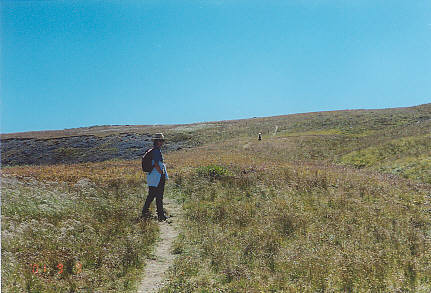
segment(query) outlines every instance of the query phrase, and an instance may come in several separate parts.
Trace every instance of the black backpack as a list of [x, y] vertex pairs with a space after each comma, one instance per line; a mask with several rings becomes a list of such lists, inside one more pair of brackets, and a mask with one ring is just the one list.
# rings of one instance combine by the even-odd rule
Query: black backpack
[[142, 168], [143, 172], [151, 172], [154, 166], [153, 164], [152, 166], [152, 154], [153, 148], [149, 148], [151, 149], [146, 150], [145, 154], [142, 157]]

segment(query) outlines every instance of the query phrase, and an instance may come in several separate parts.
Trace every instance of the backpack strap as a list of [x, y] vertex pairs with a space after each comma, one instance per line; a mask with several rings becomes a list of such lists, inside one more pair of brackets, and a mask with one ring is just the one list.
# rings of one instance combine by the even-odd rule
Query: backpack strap
[[[148, 153], [151, 154], [151, 158], [152, 158], [152, 154], [151, 153], [154, 149], [154, 147], [153, 147], [149, 149]], [[148, 173], [152, 172], [153, 168], [154, 170], [155, 165], [156, 164], [152, 165], [151, 171]]]

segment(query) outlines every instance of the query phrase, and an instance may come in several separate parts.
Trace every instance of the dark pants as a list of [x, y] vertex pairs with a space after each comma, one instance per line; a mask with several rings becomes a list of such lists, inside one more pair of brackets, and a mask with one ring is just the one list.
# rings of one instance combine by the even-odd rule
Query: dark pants
[[142, 216], [146, 216], [149, 212], [149, 208], [151, 203], [154, 199], [155, 196], [156, 198], [157, 215], [161, 218], [164, 214], [163, 209], [163, 198], [165, 182], [165, 175], [163, 174], [160, 179], [160, 181], [157, 187], [149, 186], [149, 192], [144, 205], [142, 212]]

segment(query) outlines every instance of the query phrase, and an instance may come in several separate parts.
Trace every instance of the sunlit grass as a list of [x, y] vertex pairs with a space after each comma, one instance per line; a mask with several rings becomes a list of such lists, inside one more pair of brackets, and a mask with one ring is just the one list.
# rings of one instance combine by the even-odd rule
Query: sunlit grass
[[362, 149], [348, 154], [342, 157], [341, 162], [352, 165], [356, 167], [369, 167], [388, 162], [394, 161], [407, 156], [411, 157], [413, 156], [418, 157], [424, 154], [431, 155], [431, 135], [424, 135], [426, 136], [415, 137], [411, 137], [393, 140], [380, 145]]
[[[175, 196], [185, 211], [181, 233], [173, 248], [178, 258], [170, 272], [164, 292], [291, 292], [431, 292], [431, 215], [430, 158], [431, 104], [415, 108], [327, 112], [221, 122], [209, 127], [164, 128], [164, 132], [174, 140], [192, 140], [196, 148], [179, 150], [164, 155], [169, 175], [167, 194]], [[16, 166], [2, 168], [2, 289], [7, 292], [50, 292], [87, 290], [105, 292], [132, 292], [157, 235], [157, 226], [155, 222], [135, 223], [147, 191], [138, 157], [135, 161], [115, 160], [97, 163], [63, 164], [48, 166]], [[30, 265], [37, 263], [42, 270], [45, 263], [49, 269], [48, 273], [32, 274]], [[63, 274], [57, 274], [59, 262], [65, 265]], [[257, 132], [263, 132], [263, 141], [257, 141]], [[77, 273], [75, 265], [82, 264], [82, 272]]]
[[[151, 252], [158, 230], [154, 222], [136, 222], [146, 191], [142, 187], [142, 175], [134, 181], [134, 175], [127, 176], [106, 170], [107, 164], [111, 167], [119, 162], [112, 162], [99, 165], [81, 165], [5, 168], [2, 180], [2, 292], [87, 292], [108, 292], [133, 292], [140, 277], [145, 260]], [[124, 170], [125, 166], [120, 164], [114, 170], [119, 171]], [[17, 176], [24, 179], [16, 180]]]
[[337, 169], [325, 167], [280, 165], [278, 170], [259, 168], [236, 170], [234, 176], [225, 176], [215, 181], [198, 171], [176, 179], [178, 199], [185, 208], [184, 232], [177, 242], [175, 249], [179, 254], [175, 267], [171, 270], [170, 283], [163, 292], [180, 291], [213, 291], [217, 288], [235, 292], [250, 292], [291, 291], [295, 292], [346, 291], [356, 292], [377, 291], [387, 292], [402, 291], [426, 292], [431, 289], [431, 252], [429, 201], [429, 188], [412, 191], [408, 182], [393, 181], [382, 176], [371, 178], [364, 174], [346, 169]]

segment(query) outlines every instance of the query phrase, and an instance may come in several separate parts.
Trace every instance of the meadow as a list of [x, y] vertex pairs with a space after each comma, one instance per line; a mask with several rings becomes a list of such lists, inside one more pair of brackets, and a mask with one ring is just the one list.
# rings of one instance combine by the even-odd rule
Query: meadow
[[[162, 292], [431, 292], [431, 104], [410, 108], [323, 112], [210, 123], [203, 127], [164, 128], [164, 132], [177, 140], [193, 138], [195, 147], [165, 154], [169, 176], [166, 196], [175, 198], [183, 209], [182, 229], [172, 251], [178, 256]], [[2, 291], [14, 292], [134, 292], [139, 275], [158, 235], [158, 224], [154, 221], [136, 222], [147, 191], [139, 160], [130, 161], [112, 160], [107, 162], [37, 166], [10, 166], [2, 168]], [[34, 263], [39, 264], [39, 274], [32, 273]], [[257, 132], [263, 132], [263, 141], [257, 141]], [[58, 273], [60, 261], [64, 266], [63, 274]], [[44, 263], [51, 269], [42, 273]]]
[[249, 157], [231, 152], [231, 159], [220, 154], [211, 161], [208, 153], [197, 157], [204, 165], [176, 177], [174, 186], [176, 198], [182, 203], [185, 213], [183, 232], [176, 243], [174, 250], [178, 255], [176, 263], [170, 272], [170, 283], [161, 292], [429, 292], [431, 288], [431, 189], [428, 185], [372, 171], [357, 170], [347, 167], [313, 163], [293, 164], [254, 158], [251, 164]]
[[141, 204], [146, 193], [142, 174], [137, 169], [135, 173], [127, 173], [132, 169], [118, 162], [106, 162], [97, 164], [61, 165], [40, 167], [36, 166], [12, 167], [3, 169], [2, 180], [2, 292], [133, 292], [140, 277], [145, 259], [151, 256], [152, 246], [158, 234], [158, 226], [154, 221], [140, 222], [136, 220], [138, 208]]

